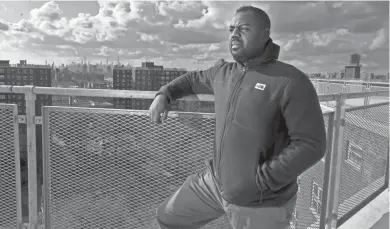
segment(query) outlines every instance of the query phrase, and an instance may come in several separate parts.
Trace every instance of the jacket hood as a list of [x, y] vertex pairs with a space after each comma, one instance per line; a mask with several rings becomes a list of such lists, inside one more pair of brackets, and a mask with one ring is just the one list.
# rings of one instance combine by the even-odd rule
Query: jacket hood
[[266, 44], [265, 47], [258, 56], [251, 60], [245, 65], [248, 67], [253, 67], [262, 64], [267, 63], [274, 60], [278, 59], [280, 51], [280, 46], [272, 42], [274, 41], [270, 38], [269, 39]]

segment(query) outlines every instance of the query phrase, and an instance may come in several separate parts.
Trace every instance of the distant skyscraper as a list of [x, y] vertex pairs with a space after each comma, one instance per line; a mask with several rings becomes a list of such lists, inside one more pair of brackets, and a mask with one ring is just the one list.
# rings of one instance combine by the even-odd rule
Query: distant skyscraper
[[359, 54], [355, 53], [350, 55], [350, 65], [345, 66], [345, 78], [348, 79], [361, 79], [361, 67], [360, 60], [361, 56]]
[[350, 64], [353, 65], [360, 65], [360, 61], [361, 57], [359, 54], [355, 53], [353, 54], [351, 54], [350, 57]]

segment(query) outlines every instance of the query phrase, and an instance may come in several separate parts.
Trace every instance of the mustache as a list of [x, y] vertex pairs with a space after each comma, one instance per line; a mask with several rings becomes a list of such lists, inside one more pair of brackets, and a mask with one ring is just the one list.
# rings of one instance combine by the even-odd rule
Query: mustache
[[237, 39], [233, 39], [229, 41], [231, 42], [229, 43], [237, 42], [241, 43], [243, 42]]

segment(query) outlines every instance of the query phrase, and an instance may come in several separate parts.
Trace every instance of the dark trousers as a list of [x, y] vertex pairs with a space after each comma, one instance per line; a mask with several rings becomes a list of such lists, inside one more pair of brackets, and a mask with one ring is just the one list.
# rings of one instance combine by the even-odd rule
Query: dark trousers
[[243, 207], [227, 203], [221, 196], [218, 190], [210, 170], [205, 171], [188, 177], [181, 187], [169, 198], [164, 201], [157, 209], [157, 220], [161, 229], [194, 229], [199, 228], [220, 217], [224, 214], [227, 214], [229, 221], [234, 229], [285, 229], [289, 227], [289, 223], [292, 217], [292, 213], [296, 204], [296, 196], [292, 197], [283, 207]]

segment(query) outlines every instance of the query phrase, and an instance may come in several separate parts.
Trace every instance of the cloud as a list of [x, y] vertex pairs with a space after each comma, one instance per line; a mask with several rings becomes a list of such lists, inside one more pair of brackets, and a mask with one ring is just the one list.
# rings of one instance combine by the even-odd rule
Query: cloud
[[9, 25], [8, 24], [1, 21], [0, 22], [0, 31], [7, 31], [9, 29]]
[[379, 48], [384, 45], [388, 36], [388, 31], [387, 31], [384, 29], [380, 29], [377, 33], [376, 37], [375, 38], [372, 42], [370, 46], [369, 47], [370, 50], [374, 50]]
[[[53, 55], [60, 59], [73, 59], [85, 56], [92, 61], [108, 58], [116, 60], [117, 56], [122, 60], [141, 61], [147, 59], [159, 61], [163, 64], [180, 64], [189, 69], [207, 67], [220, 58], [231, 60], [227, 43], [229, 35], [227, 27], [237, 8], [242, 5], [252, 5], [260, 7], [271, 16], [271, 35], [275, 42], [281, 46], [280, 59], [295, 65], [305, 71], [338, 71], [348, 62], [349, 54], [357, 52], [362, 54], [362, 62], [366, 63], [367, 70], [372, 66], [383, 72], [388, 72], [388, 40], [389, 2], [266, 2], [190, 1], [112, 1], [100, 0], [94, 9], [87, 8], [85, 2], [78, 2], [77, 13], [69, 12], [69, 5], [73, 2], [64, 2], [58, 3], [53, 1], [44, 3], [29, 12], [27, 18], [19, 20], [0, 19], [0, 49], [5, 52], [36, 53], [36, 58], [47, 59], [47, 55]], [[1, 6], [13, 9], [5, 1]]]

